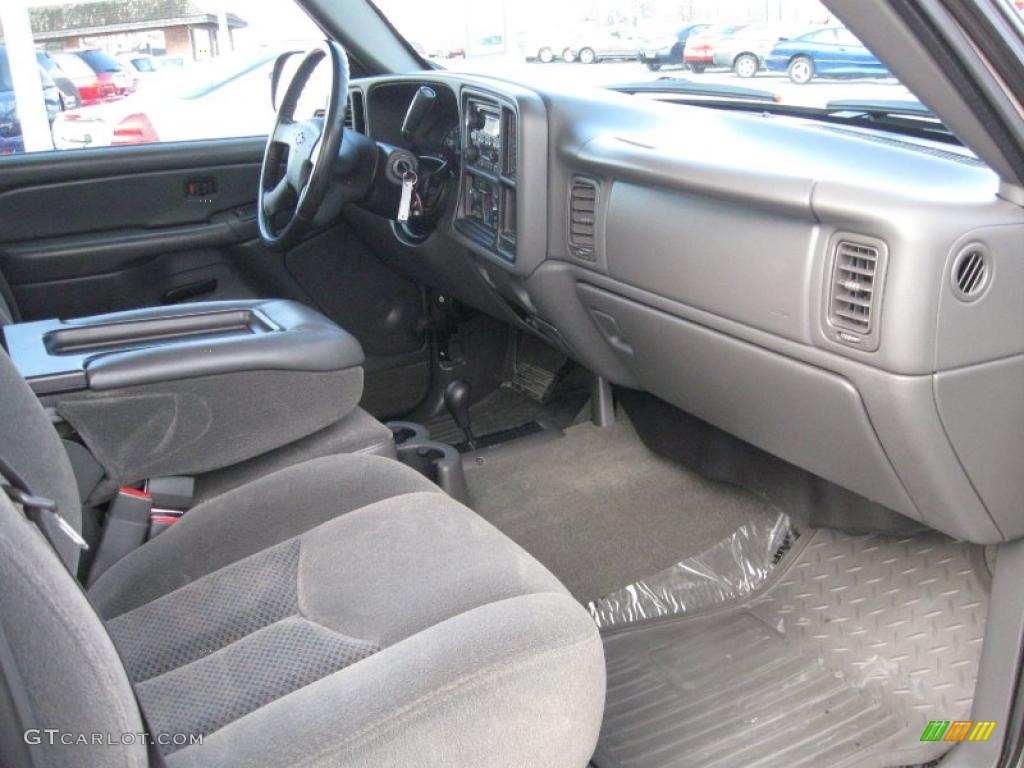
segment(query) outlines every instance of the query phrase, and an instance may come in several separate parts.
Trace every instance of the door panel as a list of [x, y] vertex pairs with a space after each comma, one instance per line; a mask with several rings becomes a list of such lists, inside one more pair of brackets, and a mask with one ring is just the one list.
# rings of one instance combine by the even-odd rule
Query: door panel
[[7, 278], [24, 320], [73, 317], [187, 301], [266, 297], [292, 298], [315, 306], [359, 338], [367, 354], [367, 403], [377, 415], [394, 415], [413, 408], [426, 390], [431, 366], [422, 330], [424, 307], [421, 288], [386, 265], [346, 222], [311, 238], [288, 254], [271, 253], [259, 243], [255, 221], [255, 200], [265, 139], [194, 142], [26, 155], [0, 160], [0, 270]]
[[[197, 298], [236, 298], [249, 293], [242, 275], [234, 275], [223, 250], [254, 236], [254, 202], [264, 141], [252, 139], [38, 154], [4, 159], [0, 169], [0, 266], [26, 320], [56, 316], [71, 317]], [[191, 194], [188, 184], [204, 182], [206, 194]]]

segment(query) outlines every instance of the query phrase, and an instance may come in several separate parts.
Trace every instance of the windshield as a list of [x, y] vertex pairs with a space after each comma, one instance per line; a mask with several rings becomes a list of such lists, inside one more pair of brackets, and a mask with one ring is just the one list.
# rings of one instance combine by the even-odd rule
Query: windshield
[[470, 4], [460, 0], [376, 0], [378, 7], [419, 52], [437, 66], [506, 77], [546, 86], [618, 86], [648, 82], [643, 97], [656, 97], [659, 90], [685, 90], [688, 84], [711, 90], [711, 96], [824, 109], [839, 101], [861, 105], [918, 103], [915, 98], [861, 42], [818, 0], [773, 0], [764, 3], [747, 0], [518, 0], [480, 0]]

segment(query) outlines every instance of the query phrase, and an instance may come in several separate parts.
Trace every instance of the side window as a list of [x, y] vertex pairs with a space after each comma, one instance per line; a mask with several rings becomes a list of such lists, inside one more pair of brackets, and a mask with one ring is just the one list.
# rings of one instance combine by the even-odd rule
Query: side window
[[846, 29], [836, 30], [837, 44], [845, 46], [850, 46], [863, 47], [863, 45], [857, 37], [853, 35], [853, 33]]
[[826, 45], [832, 45], [836, 44], [836, 33], [834, 29], [825, 29], [819, 31], [808, 37], [808, 39], [815, 43]]
[[287, 50], [306, 50], [324, 36], [293, 0], [231, 0], [210, 4], [157, 0], [70, 0], [59, 5], [0, 1], [0, 155], [151, 143], [266, 135], [273, 118], [269, 81], [275, 58]]

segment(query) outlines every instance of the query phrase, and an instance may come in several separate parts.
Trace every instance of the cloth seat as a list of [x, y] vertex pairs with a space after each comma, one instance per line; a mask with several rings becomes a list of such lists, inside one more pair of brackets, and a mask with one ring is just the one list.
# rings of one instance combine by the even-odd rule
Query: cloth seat
[[[118, 734], [142, 729], [129, 678], [155, 734], [203, 735], [202, 743], [166, 743], [160, 748], [169, 766], [586, 766], [596, 743], [604, 702], [605, 673], [602, 643], [590, 616], [546, 569], [503, 534], [412, 470], [390, 459], [367, 455], [326, 457], [290, 467], [200, 504], [169, 530], [108, 569], [84, 597], [33, 525], [0, 494], [0, 618], [41, 727]], [[141, 744], [44, 745], [41, 765], [145, 766], [146, 750]], [[7, 357], [0, 354], [0, 388], [6, 396], [3, 369]], [[2, 448], [15, 438], [5, 433]]]

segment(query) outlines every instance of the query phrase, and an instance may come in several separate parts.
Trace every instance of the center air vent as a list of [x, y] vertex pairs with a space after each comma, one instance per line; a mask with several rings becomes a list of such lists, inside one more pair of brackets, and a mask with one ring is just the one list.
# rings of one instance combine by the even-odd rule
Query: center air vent
[[843, 235], [834, 240], [827, 318], [830, 334], [834, 340], [869, 351], [877, 349], [882, 286], [887, 254], [885, 244], [871, 238], [853, 237]]
[[357, 90], [351, 90], [349, 94], [349, 98], [344, 119], [344, 124], [345, 128], [354, 130], [360, 133], [365, 133], [365, 122], [363, 108], [363, 96], [361, 92]]
[[576, 176], [571, 181], [569, 200], [569, 250], [577, 257], [591, 260], [595, 259], [596, 220], [598, 205], [598, 185], [594, 180]]
[[959, 299], [970, 302], [979, 298], [984, 292], [990, 281], [991, 268], [987, 251], [979, 243], [966, 246], [954, 259], [951, 277], [953, 290]]

